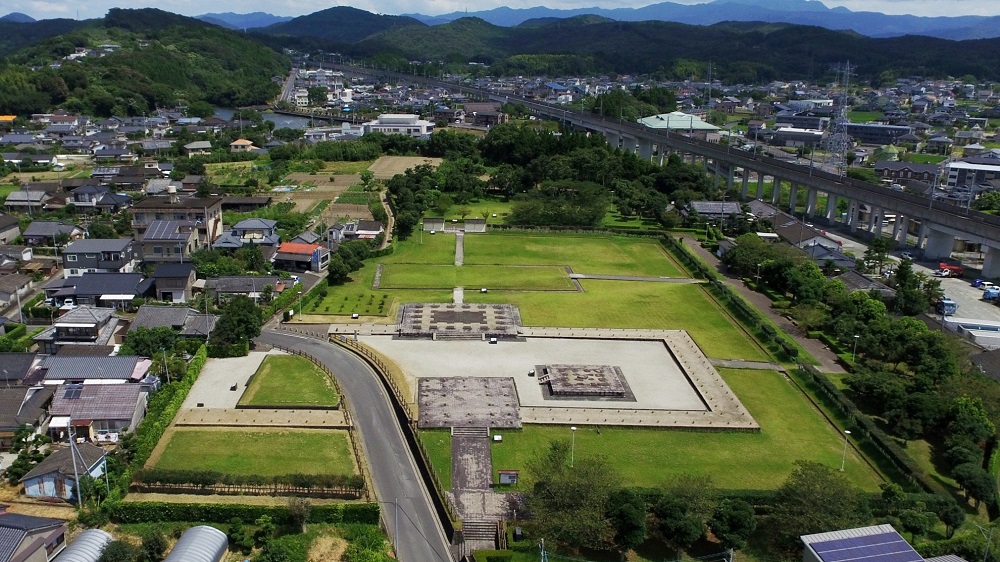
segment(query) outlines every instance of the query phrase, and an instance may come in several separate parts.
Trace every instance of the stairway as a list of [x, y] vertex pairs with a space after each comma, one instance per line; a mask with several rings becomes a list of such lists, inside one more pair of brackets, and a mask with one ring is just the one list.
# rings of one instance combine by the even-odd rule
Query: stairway
[[489, 438], [490, 433], [489, 428], [483, 427], [451, 427], [451, 433], [453, 437], [458, 437]]
[[463, 520], [462, 525], [463, 534], [466, 542], [474, 541], [477, 542], [489, 542], [494, 545], [490, 548], [495, 548], [495, 544], [497, 532], [497, 521], [485, 520]]

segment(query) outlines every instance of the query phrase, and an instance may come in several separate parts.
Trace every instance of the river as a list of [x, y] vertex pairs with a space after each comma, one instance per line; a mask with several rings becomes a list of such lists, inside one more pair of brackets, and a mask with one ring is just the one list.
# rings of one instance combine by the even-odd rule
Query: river
[[[269, 111], [261, 113], [264, 119], [275, 123], [275, 128], [278, 129], [282, 128], [305, 129], [310, 127], [310, 119], [302, 117], [283, 115], [279, 115]], [[231, 108], [215, 107], [215, 115], [221, 119], [230, 120], [234, 114], [235, 110]]]

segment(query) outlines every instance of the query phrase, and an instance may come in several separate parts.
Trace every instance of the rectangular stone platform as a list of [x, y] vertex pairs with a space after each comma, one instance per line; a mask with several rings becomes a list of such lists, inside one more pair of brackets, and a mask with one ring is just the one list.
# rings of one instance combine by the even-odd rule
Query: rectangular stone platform
[[470, 337], [516, 337], [521, 324], [520, 313], [516, 306], [504, 304], [484, 304], [406, 303], [400, 309], [397, 326], [397, 334], [402, 337], [445, 338], [449, 336]]
[[419, 379], [418, 394], [419, 421], [418, 428], [478, 427], [499, 428], [521, 428], [518, 399], [513, 379], [509, 378], [471, 377], [428, 377]]

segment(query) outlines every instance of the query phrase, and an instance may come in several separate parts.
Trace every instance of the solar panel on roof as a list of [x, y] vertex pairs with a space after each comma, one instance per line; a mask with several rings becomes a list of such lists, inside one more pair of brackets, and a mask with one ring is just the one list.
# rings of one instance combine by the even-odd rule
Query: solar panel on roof
[[923, 562], [923, 558], [897, 533], [893, 532], [824, 541], [810, 544], [811, 548], [818, 554], [824, 562], [862, 562], [868, 560], [882, 562]]
[[80, 399], [83, 389], [82, 385], [70, 385], [66, 387], [64, 395], [64, 399]]

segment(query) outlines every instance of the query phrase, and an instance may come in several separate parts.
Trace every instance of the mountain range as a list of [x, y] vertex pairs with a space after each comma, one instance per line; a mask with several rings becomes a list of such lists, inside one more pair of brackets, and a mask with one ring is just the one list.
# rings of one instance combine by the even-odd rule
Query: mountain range
[[438, 25], [466, 17], [475, 17], [499, 26], [510, 27], [519, 25], [529, 20], [544, 18], [566, 18], [583, 15], [595, 15], [618, 21], [667, 21], [697, 25], [710, 25], [726, 21], [753, 21], [818, 26], [833, 30], [849, 30], [871, 37], [894, 37], [906, 35], [920, 35], [957, 40], [1000, 37], [1000, 17], [977, 16], [925, 17], [909, 15], [894, 15], [864, 11], [855, 12], [843, 7], [830, 8], [816, 0], [715, 0], [706, 3], [689, 5], [672, 2], [662, 2], [638, 8], [598, 8], [560, 9], [538, 7], [518, 9], [505, 7], [469, 12], [455, 12], [434, 16], [419, 14], [403, 14], [430, 25]]
[[288, 21], [294, 18], [285, 16], [278, 16], [263, 12], [254, 12], [245, 14], [241, 14], [230, 12], [222, 13], [209, 13], [196, 16], [194, 18], [226, 28], [239, 30], [260, 28]]

